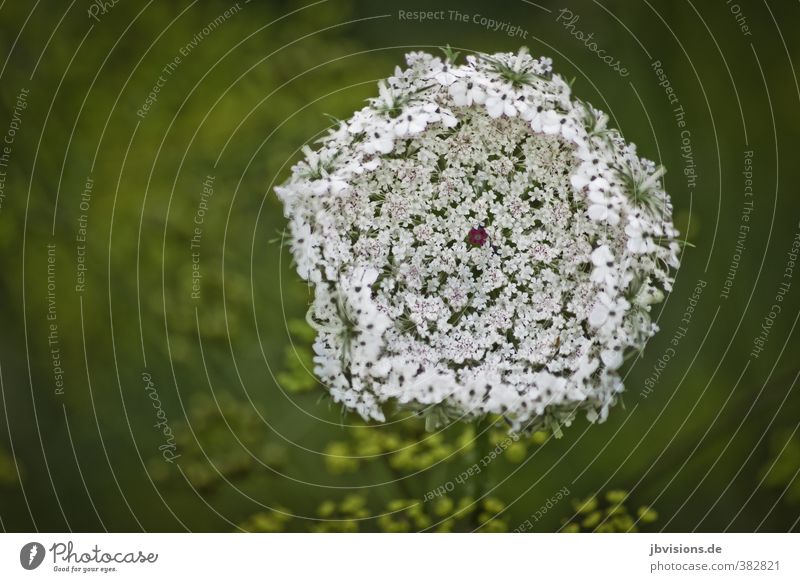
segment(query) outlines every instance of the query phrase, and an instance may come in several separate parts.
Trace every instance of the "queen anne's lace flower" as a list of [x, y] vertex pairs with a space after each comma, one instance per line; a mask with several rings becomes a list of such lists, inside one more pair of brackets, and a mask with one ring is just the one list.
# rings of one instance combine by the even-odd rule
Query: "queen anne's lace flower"
[[288, 182], [276, 190], [286, 209], [299, 275], [315, 285], [315, 296], [307, 318], [319, 333], [314, 346], [316, 371], [336, 401], [368, 418], [383, 420], [386, 406], [408, 407], [438, 418], [473, 418], [489, 413], [503, 415], [515, 430], [570, 423], [578, 409], [592, 422], [604, 420], [623, 387], [618, 372], [626, 352], [640, 349], [657, 330], [649, 311], [670, 289], [678, 251], [670, 201], [659, 183], [663, 170], [637, 156], [636, 148], [607, 126], [607, 115], [572, 97], [569, 85], [551, 70], [551, 60], [521, 53], [471, 56], [460, 66], [424, 53], [408, 54], [408, 66], [379, 85], [379, 96], [323, 139], [318, 151], [306, 150]]

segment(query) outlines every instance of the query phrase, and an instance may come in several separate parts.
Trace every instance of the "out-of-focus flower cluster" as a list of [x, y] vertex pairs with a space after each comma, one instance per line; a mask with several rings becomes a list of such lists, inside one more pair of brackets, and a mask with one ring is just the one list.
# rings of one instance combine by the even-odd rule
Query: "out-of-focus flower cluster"
[[276, 189], [289, 221], [292, 250], [299, 274], [316, 288], [308, 319], [316, 331], [314, 370], [335, 400], [367, 419], [384, 420], [387, 407], [412, 409], [438, 420], [477, 418], [489, 413], [503, 415], [514, 430], [567, 426], [581, 409], [591, 422], [604, 420], [623, 388], [619, 373], [626, 351], [639, 350], [656, 331], [650, 310], [672, 287], [672, 270], [678, 266], [678, 251], [670, 201], [661, 185], [662, 169], [637, 155], [636, 148], [607, 126], [607, 115], [573, 96], [569, 84], [552, 72], [549, 58], [533, 58], [524, 49], [517, 54], [473, 55], [462, 65], [421, 52], [407, 55], [408, 66], [379, 84], [379, 96], [324, 137], [318, 150], [308, 148], [287, 182]]
[[641, 527], [655, 522], [658, 518], [658, 512], [650, 506], [644, 505], [638, 507], [634, 513], [629, 508], [630, 504], [629, 494], [626, 490], [615, 489], [607, 491], [603, 496], [590, 496], [584, 499], [577, 499], [572, 502], [575, 512], [570, 521], [564, 520], [564, 524], [560, 531], [567, 533], [589, 532], [604, 533], [630, 533], [640, 531]]

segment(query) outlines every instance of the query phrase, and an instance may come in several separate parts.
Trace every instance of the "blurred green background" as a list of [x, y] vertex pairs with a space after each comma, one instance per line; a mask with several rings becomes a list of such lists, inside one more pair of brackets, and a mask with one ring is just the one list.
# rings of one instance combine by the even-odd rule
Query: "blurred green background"
[[[800, 221], [796, 60], [800, 11], [796, 3], [652, 0], [455, 2], [267, 1], [86, 2], [0, 3], [0, 76], [2, 83], [0, 234], [2, 325], [0, 333], [0, 525], [6, 531], [412, 531], [633, 531], [797, 531], [800, 512], [800, 453], [797, 340], [800, 276], [785, 270]], [[688, 241], [675, 288], [660, 312], [661, 331], [626, 371], [626, 394], [604, 425], [590, 426], [581, 418], [559, 440], [540, 433], [514, 442], [488, 420], [476, 426], [456, 425], [431, 436], [416, 419], [396, 419], [386, 427], [366, 427], [333, 405], [309, 374], [311, 337], [303, 319], [310, 292], [295, 274], [282, 241], [285, 220], [272, 188], [285, 179], [300, 147], [361, 105], [410, 50], [515, 51], [523, 44], [553, 59], [556, 72], [574, 80], [574, 93], [604, 109], [641, 154], [665, 164], [677, 224]], [[624, 79], [604, 63], [575, 34], [579, 29], [631, 71]], [[789, 283], [758, 358], [750, 354], [782, 283]], [[652, 62], [659, 61], [686, 115], [681, 129]], [[402, 19], [398, 11], [445, 10], [444, 20], [421, 22]], [[486, 29], [476, 15], [521, 27], [516, 37]], [[745, 197], [745, 151], [752, 151], [753, 198]], [[688, 326], [682, 322], [698, 281], [706, 282]], [[670, 342], [684, 325], [687, 331], [662, 367]], [[682, 171], [691, 162], [698, 177], [693, 185]], [[562, 8], [580, 17], [567, 29]], [[458, 478], [477, 462], [481, 472], [466, 479]], [[742, 218], [745, 200], [754, 201], [748, 222]], [[468, 22], [450, 18], [450, 9], [468, 15]]]

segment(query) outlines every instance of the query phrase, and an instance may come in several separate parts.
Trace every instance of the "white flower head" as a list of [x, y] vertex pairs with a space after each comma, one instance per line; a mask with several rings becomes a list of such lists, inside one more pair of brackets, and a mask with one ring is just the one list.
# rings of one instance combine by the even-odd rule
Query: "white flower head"
[[640, 350], [656, 330], [649, 311], [671, 288], [678, 250], [669, 199], [659, 182], [663, 170], [637, 156], [635, 148], [609, 127], [606, 114], [571, 96], [569, 85], [552, 70], [552, 61], [522, 52], [469, 56], [462, 66], [418, 51], [407, 56], [407, 66], [379, 85], [379, 95], [324, 140], [318, 150], [304, 149], [304, 160], [294, 166], [290, 179], [276, 190], [290, 223], [291, 247], [300, 275], [314, 285], [315, 295], [307, 318], [319, 333], [314, 345], [315, 372], [327, 386], [333, 399], [367, 419], [384, 420], [389, 408], [436, 409], [436, 416], [457, 419], [502, 414], [514, 430], [568, 425], [581, 409], [591, 422], [603, 422], [623, 387], [619, 373], [626, 351]]

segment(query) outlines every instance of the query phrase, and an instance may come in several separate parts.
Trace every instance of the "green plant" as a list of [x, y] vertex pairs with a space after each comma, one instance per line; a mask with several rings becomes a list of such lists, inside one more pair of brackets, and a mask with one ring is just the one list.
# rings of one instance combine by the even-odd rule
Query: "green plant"
[[633, 513], [630, 509], [628, 492], [618, 489], [608, 491], [602, 495], [573, 500], [574, 515], [562, 520], [563, 525], [561, 531], [567, 533], [587, 532], [606, 533], [637, 532], [641, 525], [650, 524], [657, 520], [658, 514], [654, 509], [645, 505], [640, 505]]

